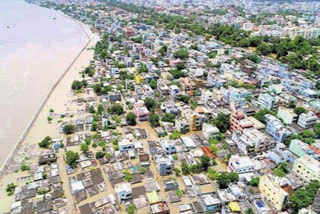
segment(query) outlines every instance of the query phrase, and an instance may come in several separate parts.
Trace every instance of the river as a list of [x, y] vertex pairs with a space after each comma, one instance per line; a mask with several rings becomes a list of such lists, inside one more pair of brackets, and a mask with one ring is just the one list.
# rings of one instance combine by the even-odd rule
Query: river
[[22, 0], [0, 0], [0, 107], [0, 165], [3, 165], [5, 161], [26, 128], [39, 108], [52, 87], [73, 60], [85, 45], [88, 39], [80, 27], [77, 23], [58, 12], [27, 3]]

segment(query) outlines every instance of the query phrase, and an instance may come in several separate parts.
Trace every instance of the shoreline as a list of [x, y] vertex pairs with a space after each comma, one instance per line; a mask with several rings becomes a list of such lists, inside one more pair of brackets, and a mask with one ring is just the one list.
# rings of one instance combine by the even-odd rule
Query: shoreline
[[51, 88], [49, 92], [41, 103], [38, 109], [33, 116], [31, 120], [23, 131], [15, 145], [8, 156], [5, 161], [2, 165], [0, 169], [0, 179], [5, 174], [7, 169], [11, 162], [13, 157], [23, 143], [33, 126], [35, 122], [43, 110], [49, 99], [59, 84], [77, 61], [83, 52], [87, 49], [89, 45], [92, 40], [88, 33], [84, 27], [85, 24], [68, 16], [60, 11], [56, 11], [66, 18], [71, 20], [77, 23], [80, 27], [82, 31], [88, 39], [86, 43], [76, 56], [70, 63], [63, 73]]

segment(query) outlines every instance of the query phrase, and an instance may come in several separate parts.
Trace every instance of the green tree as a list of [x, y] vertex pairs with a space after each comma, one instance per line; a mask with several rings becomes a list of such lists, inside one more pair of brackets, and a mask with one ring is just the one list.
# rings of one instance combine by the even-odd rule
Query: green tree
[[181, 174], [181, 170], [178, 168], [174, 168], [174, 171], [176, 176], [180, 176]]
[[72, 167], [72, 168], [76, 168], [77, 166], [77, 162], [79, 159], [80, 158], [78, 153], [76, 152], [74, 152], [70, 150], [66, 152], [66, 163]]
[[115, 104], [110, 108], [108, 110], [111, 114], [122, 115], [124, 112], [123, 108], [121, 104]]
[[296, 214], [300, 209], [305, 208], [311, 205], [316, 194], [320, 187], [320, 182], [316, 180], [312, 180], [305, 188], [300, 188], [295, 191], [294, 192], [290, 197], [289, 200], [289, 207], [294, 210]]
[[208, 167], [209, 169], [211, 159], [206, 155], [201, 156], [201, 160], [200, 158], [202, 168], [206, 171], [207, 171]]
[[282, 163], [278, 165], [278, 167], [273, 170], [274, 174], [279, 177], [285, 177], [288, 172], [288, 163], [286, 162], [282, 162]]
[[82, 87], [82, 83], [80, 81], [76, 80], [74, 81], [73, 81], [71, 86], [72, 90], [80, 90]]
[[152, 89], [156, 89], [157, 87], [157, 81], [154, 79], [152, 79], [149, 83], [149, 84]]
[[155, 100], [150, 97], [146, 97], [144, 101], [145, 106], [149, 109], [147, 110], [152, 110], [152, 111], [156, 108], [157, 104]]
[[185, 193], [185, 191], [183, 190], [178, 190], [180, 189], [176, 190], [176, 194], [179, 198], [183, 198], [182, 197]]
[[124, 180], [127, 180], [125, 181], [130, 182], [132, 178], [132, 176], [129, 170], [124, 170], [123, 172], [124, 176]]
[[238, 174], [234, 172], [229, 173], [225, 172], [221, 172], [217, 180], [220, 187], [220, 188], [224, 189], [228, 187], [228, 185], [232, 183], [240, 181], [239, 180], [239, 176]]
[[184, 59], [187, 59], [189, 54], [187, 50], [185, 49], [181, 49], [176, 51], [173, 53], [173, 56], [176, 58]]
[[136, 125], [136, 120], [137, 116], [132, 112], [129, 112], [126, 116], [126, 120], [128, 124], [128, 125], [132, 125], [132, 126]]
[[174, 123], [175, 121], [175, 115], [171, 113], [165, 113], [162, 117], [162, 121]]
[[259, 185], [260, 179], [259, 177], [255, 177], [251, 179], [248, 183], [250, 186], [254, 186], [257, 187]]
[[257, 112], [254, 116], [255, 118], [261, 122], [265, 123], [265, 115], [270, 114], [275, 115], [275, 113], [265, 108], [266, 109], [262, 109]]
[[100, 159], [104, 157], [105, 156], [105, 152], [100, 151], [96, 152], [96, 156], [95, 154], [96, 159]]
[[128, 214], [134, 214], [136, 209], [136, 208], [135, 204], [129, 204], [127, 208], [127, 210]]
[[313, 128], [315, 134], [319, 137], [320, 135], [320, 123], [316, 123]]
[[48, 136], [46, 137], [38, 144], [40, 148], [49, 148], [49, 147], [51, 143], [51, 138]]
[[294, 114], [295, 112], [298, 116], [303, 113], [307, 113], [308, 112], [307, 109], [306, 109], [303, 107], [295, 107], [294, 112]]
[[186, 161], [183, 161], [181, 165], [181, 169], [183, 174], [186, 175], [190, 174], [191, 170], [189, 166]]
[[26, 171], [30, 170], [30, 166], [24, 163], [20, 166], [20, 170], [22, 171]]
[[86, 143], [82, 143], [84, 144], [81, 144], [80, 149], [83, 153], [85, 153], [89, 151], [89, 147]]
[[15, 191], [16, 186], [17, 187], [14, 183], [9, 183], [11, 184], [7, 184], [6, 191], [8, 195], [9, 196], [13, 195]]
[[221, 131], [219, 132], [225, 133], [230, 127], [230, 116], [226, 114], [222, 113], [218, 113], [217, 118], [212, 121], [213, 125], [214, 125]]
[[74, 126], [72, 124], [68, 124], [64, 126], [63, 129], [64, 134], [69, 135], [74, 133]]
[[152, 127], [156, 127], [160, 125], [160, 120], [158, 115], [154, 113], [152, 113], [149, 115], [149, 119], [148, 120]]
[[181, 133], [178, 131], [176, 130], [175, 129], [169, 137], [171, 139], [175, 140], [180, 138], [181, 137]]

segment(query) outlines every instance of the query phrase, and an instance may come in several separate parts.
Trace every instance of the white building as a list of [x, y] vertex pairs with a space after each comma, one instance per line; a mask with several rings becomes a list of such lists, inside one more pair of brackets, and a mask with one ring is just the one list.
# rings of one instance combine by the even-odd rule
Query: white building
[[127, 139], [124, 139], [122, 140], [118, 143], [119, 147], [119, 151], [122, 152], [131, 150], [135, 148], [134, 143]]
[[202, 132], [205, 138], [208, 139], [211, 137], [213, 137], [219, 133], [219, 129], [217, 127], [213, 126], [212, 125], [207, 123], [203, 123], [202, 128]]
[[130, 184], [128, 183], [126, 183], [122, 182], [124, 183], [119, 183], [115, 185], [115, 191], [118, 197], [119, 201], [126, 200], [132, 198], [132, 189]]
[[237, 173], [246, 173], [251, 172], [255, 170], [255, 164], [249, 157], [245, 156], [241, 157], [238, 155], [233, 155], [229, 160], [228, 165], [229, 169]]
[[277, 116], [282, 119], [285, 124], [291, 124], [297, 121], [297, 113], [296, 115], [292, 109], [291, 109], [280, 107], [278, 111]]
[[320, 181], [320, 162], [307, 155], [304, 156], [297, 159], [296, 160], [293, 167], [293, 171], [297, 174], [304, 180], [308, 182], [309, 182], [312, 180], [316, 180]]
[[307, 129], [312, 128], [315, 123], [316, 123], [318, 119], [317, 117], [313, 112], [309, 111], [308, 113], [302, 113], [299, 117], [298, 122], [297, 124], [301, 127], [305, 129]]

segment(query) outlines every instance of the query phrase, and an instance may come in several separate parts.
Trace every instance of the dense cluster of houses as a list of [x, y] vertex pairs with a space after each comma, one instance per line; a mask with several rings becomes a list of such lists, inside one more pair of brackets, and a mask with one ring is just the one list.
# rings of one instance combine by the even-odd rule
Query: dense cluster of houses
[[[94, 31], [101, 35], [108, 56], [102, 59], [96, 47], [96, 56], [91, 65], [95, 71], [92, 76], [82, 75], [88, 86], [74, 93], [72, 104], [76, 111], [69, 109], [60, 125], [64, 148], [56, 144], [39, 156], [38, 164], [25, 179], [29, 183], [15, 188], [15, 201], [11, 207], [11, 213], [75, 213], [87, 214], [94, 213], [120, 213], [134, 209], [138, 213], [164, 214], [169, 213], [243, 213], [249, 210], [262, 214], [273, 213], [290, 210], [289, 199], [293, 193], [313, 180], [320, 180], [320, 158], [319, 123], [320, 111], [319, 88], [315, 81], [307, 79], [302, 71], [294, 71], [273, 59], [260, 57], [260, 62], [253, 62], [247, 57], [253, 54], [249, 51], [231, 47], [211, 38], [207, 39], [201, 36], [193, 36], [185, 32], [177, 32], [139, 22], [135, 14], [97, 2], [85, 3], [80, 2], [71, 4], [60, 4], [61, 8], [72, 8], [67, 14], [91, 25]], [[319, 213], [320, 192], [310, 206], [301, 209], [298, 213]], [[68, 151], [80, 153], [72, 165], [68, 163]], [[75, 130], [63, 136], [65, 125], [72, 125]], [[236, 175], [236, 180], [229, 181], [224, 176]], [[129, 112], [134, 114], [134, 125], [128, 117]], [[207, 157], [209, 166], [205, 167], [203, 157]], [[283, 169], [285, 175], [275, 172]], [[177, 51], [188, 53], [180, 56]], [[252, 184], [258, 177], [260, 182]], [[287, 166], [282, 169], [285, 162]]]

